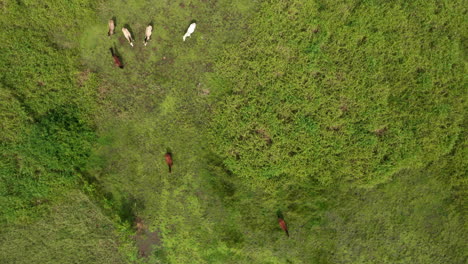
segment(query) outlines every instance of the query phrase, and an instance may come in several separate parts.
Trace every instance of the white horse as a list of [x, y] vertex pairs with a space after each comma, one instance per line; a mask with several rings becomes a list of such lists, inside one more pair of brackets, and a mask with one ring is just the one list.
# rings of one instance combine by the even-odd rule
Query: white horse
[[110, 36], [114, 34], [115, 25], [113, 20], [112, 19], [108, 21], [109, 30], [108, 32], [108, 36]]
[[183, 37], [183, 41], [186, 41], [184, 40], [188, 37], [190, 37], [190, 36], [194, 31], [196, 27], [196, 23], [192, 23], [187, 30], [187, 31]]
[[129, 42], [132, 47], [134, 46], [133, 42], [133, 38], [132, 38], [131, 34], [127, 28], [122, 28], [122, 31], [125, 37]]
[[152, 27], [150, 24], [146, 29], [145, 33], [145, 37], [144, 44], [146, 46], [148, 42], [149, 41], [152, 34]]

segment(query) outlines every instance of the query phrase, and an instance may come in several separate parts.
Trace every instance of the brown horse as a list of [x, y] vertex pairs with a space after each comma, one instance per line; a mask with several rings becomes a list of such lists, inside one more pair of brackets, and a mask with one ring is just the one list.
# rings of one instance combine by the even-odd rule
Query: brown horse
[[173, 162], [172, 158], [172, 154], [168, 152], [165, 155], [165, 160], [169, 168], [169, 173], [171, 173], [172, 169]]
[[113, 48], [110, 48], [111, 53], [114, 60], [114, 64], [120, 68], [122, 69], [124, 67], [122, 63], [119, 58], [114, 51]]
[[289, 234], [286, 222], [284, 221], [283, 216], [281, 212], [278, 212], [277, 214], [278, 218], [278, 222], [280, 226], [285, 232], [288, 237], [289, 237]]

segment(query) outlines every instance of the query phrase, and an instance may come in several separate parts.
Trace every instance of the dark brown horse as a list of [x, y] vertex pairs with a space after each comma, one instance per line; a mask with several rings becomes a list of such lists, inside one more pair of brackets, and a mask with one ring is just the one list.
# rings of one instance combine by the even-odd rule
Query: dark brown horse
[[173, 162], [172, 158], [172, 154], [168, 152], [165, 155], [165, 159], [167, 164], [169, 168], [169, 173], [171, 173], [172, 169]]
[[285, 232], [288, 237], [289, 237], [289, 234], [286, 222], [284, 221], [283, 216], [281, 212], [277, 212], [278, 220], [278, 222], [280, 226]]
[[120, 68], [123, 68], [124, 67], [122, 63], [117, 55], [114, 51], [113, 48], [110, 48], [111, 53], [114, 60], [114, 64]]

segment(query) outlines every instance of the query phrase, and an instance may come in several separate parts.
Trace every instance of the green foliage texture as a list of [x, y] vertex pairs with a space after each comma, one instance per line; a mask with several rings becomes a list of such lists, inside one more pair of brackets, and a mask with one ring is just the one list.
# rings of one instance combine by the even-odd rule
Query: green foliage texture
[[[467, 207], [467, 44], [466, 2], [457, 0], [409, 1], [354, 0], [258, 1], [198, 0], [180, 1], [0, 0], [0, 192], [0, 263], [420, 263], [467, 263]], [[276, 211], [281, 211], [289, 227], [289, 239], [277, 224]], [[109, 50], [112, 46], [120, 56], [125, 68], [115, 68]], [[136, 46], [131, 47], [120, 31], [125, 25], [133, 34]], [[182, 37], [190, 22], [198, 23], [193, 35], [183, 43]], [[153, 24], [153, 35], [147, 46], [142, 45], [146, 25]], [[163, 157], [168, 150], [173, 154], [173, 173], [169, 173]], [[116, 18], [115, 36], [107, 36], [107, 21]]]

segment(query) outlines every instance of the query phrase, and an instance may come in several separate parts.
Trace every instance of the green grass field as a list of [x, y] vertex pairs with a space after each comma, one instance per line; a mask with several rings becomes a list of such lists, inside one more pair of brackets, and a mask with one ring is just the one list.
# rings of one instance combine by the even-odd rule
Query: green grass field
[[[241, 1], [209, 0], [180, 1], [0, 0], [0, 100], [0, 263], [420, 263], [464, 263], [468, 260], [466, 207], [467, 187], [467, 70], [467, 8], [463, 1], [402, 1], [354, 0], [332, 1]], [[280, 209], [289, 227], [289, 239], [280, 228], [275, 213]], [[116, 49], [124, 64], [123, 70], [114, 66], [109, 48]], [[127, 26], [136, 40], [132, 48], [122, 34], [121, 27]], [[195, 32], [184, 43], [181, 38], [192, 21], [198, 23]], [[147, 24], [153, 24], [153, 35], [147, 46], [142, 45]], [[173, 152], [173, 173], [168, 173], [163, 154]], [[116, 35], [107, 37], [107, 21], [116, 18]]]

